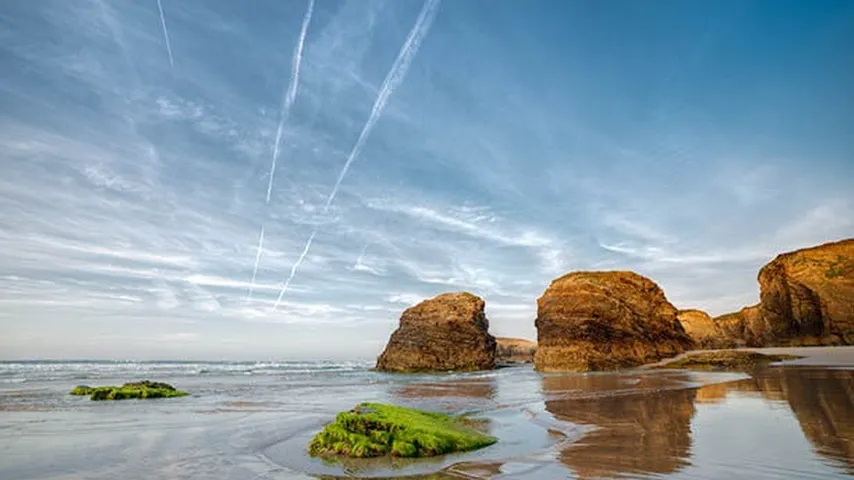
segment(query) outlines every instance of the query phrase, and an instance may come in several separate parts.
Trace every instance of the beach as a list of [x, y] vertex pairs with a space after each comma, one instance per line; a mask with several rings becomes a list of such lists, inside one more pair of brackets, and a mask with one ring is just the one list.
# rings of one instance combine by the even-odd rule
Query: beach
[[[753, 478], [852, 478], [854, 468], [854, 347], [786, 350], [808, 356], [785, 366], [772, 366], [754, 374], [640, 369], [612, 373], [539, 374], [529, 364], [483, 372], [423, 375], [386, 374], [373, 371], [369, 362], [4, 362], [0, 366], [0, 478], [28, 480], [87, 478], [266, 479], [331, 478], [342, 476], [436, 478]], [[338, 412], [363, 401], [385, 402], [450, 413], [469, 413], [487, 420], [488, 431], [500, 439], [495, 445], [474, 452], [409, 462], [382, 460], [343, 464], [310, 458], [305, 447], [313, 435]], [[184, 398], [102, 402], [66, 395], [76, 384], [111, 384], [143, 378], [168, 382], [193, 394]]]

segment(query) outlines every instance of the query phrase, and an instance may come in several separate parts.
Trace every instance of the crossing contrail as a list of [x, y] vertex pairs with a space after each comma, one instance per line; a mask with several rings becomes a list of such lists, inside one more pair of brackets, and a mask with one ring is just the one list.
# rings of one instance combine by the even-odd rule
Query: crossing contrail
[[415, 23], [384, 81], [375, 100], [371, 113], [363, 128], [357, 141], [349, 155], [325, 204], [324, 211], [328, 210], [337, 193], [339, 188], [351, 165], [363, 148], [366, 141], [383, 111], [391, 94], [401, 84], [422, 41], [429, 31], [441, 0], [427, 0], [424, 5]]
[[275, 139], [266, 197], [266, 204], [270, 201], [277, 161], [279, 154], [280, 145], [284, 124], [288, 117], [292, 106], [296, 97], [299, 81], [300, 67], [303, 53], [303, 49], [307, 31], [312, 16], [314, 5], [314, 0], [309, 0], [309, 4], [301, 26], [300, 34], [293, 55], [290, 81], [285, 95]]
[[247, 295], [247, 301], [251, 299], [253, 294], [256, 277], [260, 259], [263, 249], [263, 243], [264, 239], [265, 231], [264, 225], [262, 224], [260, 231], [258, 244], [251, 280], [249, 291]]
[[[427, 0], [424, 4], [416, 22], [407, 37], [381, 86], [371, 112], [355, 144], [338, 176], [337, 180], [324, 205], [324, 214], [327, 212], [337, 193], [339, 188], [351, 165], [358, 156], [377, 121], [383, 112], [390, 96], [402, 82], [423, 40], [429, 31], [441, 0]], [[276, 310], [284, 294], [295, 275], [303, 259], [307, 254], [317, 231], [317, 226], [309, 238], [297, 262], [293, 265], [289, 276], [280, 292], [278, 299], [272, 310]]]
[[174, 63], [170, 40], [166, 23], [165, 18], [164, 11], [162, 5], [161, 0], [157, 0], [158, 7], [161, 21], [162, 28], [165, 40], [168, 55], [170, 63], [170, 66], [174, 68]]
[[296, 261], [292, 266], [290, 273], [284, 284], [272, 309], [274, 311], [278, 308], [284, 295], [288, 288], [291, 282], [295, 276], [298, 269], [308, 252], [319, 228], [315, 227], [310, 236], [302, 252]]

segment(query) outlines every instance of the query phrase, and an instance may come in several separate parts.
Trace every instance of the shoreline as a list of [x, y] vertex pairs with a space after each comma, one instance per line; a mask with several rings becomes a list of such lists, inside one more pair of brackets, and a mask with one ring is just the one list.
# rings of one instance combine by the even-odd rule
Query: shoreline
[[854, 366], [854, 346], [809, 346], [805, 347], [770, 347], [723, 349], [705, 349], [691, 350], [667, 359], [637, 367], [640, 370], [660, 368], [695, 354], [726, 351], [754, 352], [771, 355], [795, 355], [803, 357], [798, 359], [775, 362], [775, 365], [820, 367], [839, 367]]

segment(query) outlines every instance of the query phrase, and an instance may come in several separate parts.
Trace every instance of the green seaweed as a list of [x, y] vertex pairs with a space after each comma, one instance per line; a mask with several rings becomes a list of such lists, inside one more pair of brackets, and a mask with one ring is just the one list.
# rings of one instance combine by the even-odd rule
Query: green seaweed
[[126, 383], [120, 387], [113, 386], [90, 387], [85, 385], [76, 387], [69, 393], [72, 395], [84, 396], [88, 395], [94, 401], [136, 399], [182, 397], [189, 394], [183, 391], [179, 391], [169, 384], [158, 382], [143, 381], [139, 382]]
[[85, 385], [77, 386], [70, 392], [70, 395], [81, 396], [88, 396], [92, 394], [94, 390], [93, 388]]
[[708, 352], [690, 354], [684, 358], [663, 364], [656, 368], [671, 369], [712, 370], [724, 370], [747, 371], [775, 362], [800, 359], [801, 356], [785, 354], [765, 354], [749, 351], [720, 350]]
[[338, 413], [336, 419], [315, 436], [308, 446], [308, 453], [313, 456], [329, 456], [340, 455], [357, 458], [378, 457], [388, 455], [396, 457], [426, 457], [455, 452], [469, 451], [493, 444], [497, 439], [477, 431], [464, 418], [390, 405], [371, 403], [362, 403], [350, 411]]

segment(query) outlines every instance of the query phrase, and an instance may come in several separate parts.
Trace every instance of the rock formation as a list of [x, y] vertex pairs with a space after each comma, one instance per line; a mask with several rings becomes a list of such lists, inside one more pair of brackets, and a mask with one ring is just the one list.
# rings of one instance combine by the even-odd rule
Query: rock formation
[[760, 304], [745, 308], [739, 312], [718, 317], [714, 320], [726, 334], [748, 346], [833, 345], [854, 343], [854, 238], [779, 255], [760, 270], [758, 277], [760, 288]]
[[499, 337], [495, 339], [497, 343], [496, 356], [496, 360], [503, 362], [513, 362], [532, 363], [537, 347], [536, 342], [524, 339], [514, 338]]
[[377, 370], [406, 372], [423, 371], [465, 371], [490, 369], [494, 367], [496, 339], [488, 333], [488, 321], [484, 312], [485, 301], [474, 295], [465, 292], [444, 294], [422, 302], [404, 311], [401, 317], [399, 327], [391, 336], [385, 349], [378, 359]]
[[631, 367], [676, 355], [694, 345], [677, 319], [677, 310], [666, 298], [661, 288], [649, 279], [632, 272], [607, 272], [574, 272], [553, 281], [538, 301], [538, 315], [536, 321], [538, 333], [538, 349], [535, 355], [536, 369], [542, 371], [574, 371], [607, 370]]
[[709, 349], [732, 348], [738, 346], [731, 336], [730, 336], [706, 313], [702, 311], [694, 309], [678, 311], [678, 319], [685, 331], [700, 348]]

